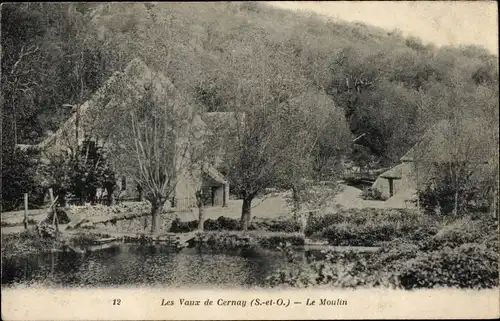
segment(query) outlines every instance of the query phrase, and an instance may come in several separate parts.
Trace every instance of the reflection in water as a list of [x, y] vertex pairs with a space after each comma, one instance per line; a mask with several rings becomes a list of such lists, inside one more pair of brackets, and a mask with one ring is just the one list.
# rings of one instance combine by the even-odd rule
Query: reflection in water
[[185, 286], [258, 286], [263, 284], [267, 276], [274, 270], [286, 264], [281, 252], [259, 249], [243, 249], [231, 251], [218, 251], [202, 250], [198, 248], [185, 249], [177, 253], [173, 253], [168, 248], [160, 246], [132, 245], [121, 245], [121, 246], [88, 254], [84, 256], [72, 253], [52, 253], [5, 259], [2, 260], [2, 286], [20, 284], [29, 285], [34, 284], [46, 286], [116, 286], [120, 285]]

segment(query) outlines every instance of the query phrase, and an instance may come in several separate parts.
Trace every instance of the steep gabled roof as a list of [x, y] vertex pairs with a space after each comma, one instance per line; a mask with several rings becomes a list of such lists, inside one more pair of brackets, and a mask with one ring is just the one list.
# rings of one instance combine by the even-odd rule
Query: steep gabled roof
[[456, 125], [448, 120], [442, 120], [433, 125], [423, 136], [404, 156], [399, 159], [403, 162], [412, 162], [419, 159], [424, 159], [444, 163], [452, 161], [463, 161], [488, 162], [493, 156], [495, 147], [494, 134], [486, 125], [485, 119], [479, 118], [469, 118], [457, 121]]
[[206, 164], [203, 169], [203, 173], [209, 177], [209, 178], [217, 183], [222, 185], [227, 184], [227, 181], [221, 173], [214, 167], [210, 165]]
[[402, 172], [404, 165], [405, 164], [400, 164], [386, 171], [379, 175], [380, 177], [384, 178], [401, 179], [403, 175], [402, 176]]
[[161, 73], [153, 72], [141, 59], [135, 58], [126, 67], [123, 72], [115, 72], [85, 103], [81, 104], [69, 119], [63, 123], [59, 129], [53, 134], [44, 139], [37, 147], [43, 149], [57, 145], [71, 145], [76, 143], [76, 123], [79, 118], [79, 144], [83, 141], [87, 129], [101, 120], [104, 115], [111, 117], [120, 117], [119, 112], [119, 106], [124, 105], [131, 99], [143, 97], [147, 89], [153, 90], [154, 95], [170, 102], [176, 112], [191, 114], [193, 110], [186, 102], [169, 79]]

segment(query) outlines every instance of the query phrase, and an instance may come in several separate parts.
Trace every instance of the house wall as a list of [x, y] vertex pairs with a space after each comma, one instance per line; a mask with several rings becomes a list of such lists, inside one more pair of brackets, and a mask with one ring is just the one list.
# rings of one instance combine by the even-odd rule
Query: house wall
[[194, 179], [190, 178], [187, 174], [182, 175], [182, 174], [178, 175], [178, 179], [176, 187], [173, 194], [174, 203], [174, 207], [182, 210], [187, 209], [192, 207], [196, 207], [196, 198], [195, 194], [196, 190], [196, 185]]
[[[137, 188], [137, 186], [133, 178], [129, 176], [125, 175], [117, 177], [117, 191], [121, 191], [120, 196], [120, 198], [130, 200], [130, 199], [134, 200], [139, 198], [139, 194], [140, 194]], [[125, 186], [123, 185], [125, 182]]]
[[[405, 162], [396, 166], [389, 171], [397, 173], [401, 176], [401, 179], [393, 180], [393, 191], [394, 195], [403, 191], [411, 189], [416, 189], [415, 173], [414, 172], [412, 163], [408, 162]], [[389, 181], [385, 178], [379, 176], [371, 187], [380, 191], [383, 197], [387, 199], [390, 197], [389, 185]]]

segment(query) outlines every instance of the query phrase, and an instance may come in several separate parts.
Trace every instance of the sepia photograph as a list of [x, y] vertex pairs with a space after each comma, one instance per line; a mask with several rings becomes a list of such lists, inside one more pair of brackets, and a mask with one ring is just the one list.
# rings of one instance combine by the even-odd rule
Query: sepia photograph
[[[499, 316], [499, 79], [497, 3], [488, 1], [388, 2], [353, 1], [333, 2], [242, 2], [43, 2], [3, 3], [1, 7], [1, 282], [3, 319], [65, 319], [75, 302], [56, 310], [51, 293], [66, 301], [77, 297], [74, 291], [87, 291], [86, 300], [74, 318], [169, 319], [174, 314], [128, 314], [118, 311], [147, 309], [123, 295], [98, 296], [107, 289], [152, 289], [154, 298], [140, 298], [159, 309], [188, 310], [199, 319], [208, 318], [257, 318], [331, 318], [342, 310], [364, 319], [364, 309], [390, 309], [390, 301], [381, 304], [361, 294], [351, 299], [338, 293], [375, 293], [394, 290], [394, 298], [421, 293], [431, 303], [433, 292], [444, 300], [449, 292], [481, 297], [484, 305], [466, 315], [487, 311]], [[47, 298], [43, 317], [38, 315], [45, 304], [27, 304]], [[296, 297], [292, 295], [319, 290], [322, 294]], [[261, 296], [243, 297], [244, 291], [260, 291]], [[96, 316], [105, 307], [117, 312]], [[412, 317], [401, 311], [391, 317]]]

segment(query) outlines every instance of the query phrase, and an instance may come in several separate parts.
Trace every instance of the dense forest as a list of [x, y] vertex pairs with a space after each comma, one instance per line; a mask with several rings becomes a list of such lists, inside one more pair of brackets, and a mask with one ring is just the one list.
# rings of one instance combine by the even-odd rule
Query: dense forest
[[498, 128], [498, 58], [483, 48], [474, 46], [444, 47], [423, 44], [420, 39], [403, 37], [398, 30], [389, 31], [357, 23], [338, 22], [313, 14], [299, 13], [273, 8], [263, 3], [139, 3], [135, 4], [43, 3], [3, 4], [1, 20], [2, 62], [2, 169], [3, 185], [13, 164], [6, 163], [13, 145], [38, 143], [49, 131], [54, 131], [73, 112], [68, 106], [82, 104], [115, 70], [122, 70], [132, 59], [139, 57], [152, 68], [168, 76], [179, 91], [203, 111], [233, 111], [243, 104], [255, 103], [255, 94], [250, 88], [261, 88], [271, 99], [260, 103], [283, 106], [283, 102], [299, 101], [303, 105], [316, 106], [329, 124], [319, 137], [316, 170], [321, 173], [341, 152], [360, 162], [370, 161], [387, 166], [397, 161], [433, 123], [452, 114], [480, 117], [490, 120], [492, 128]]

